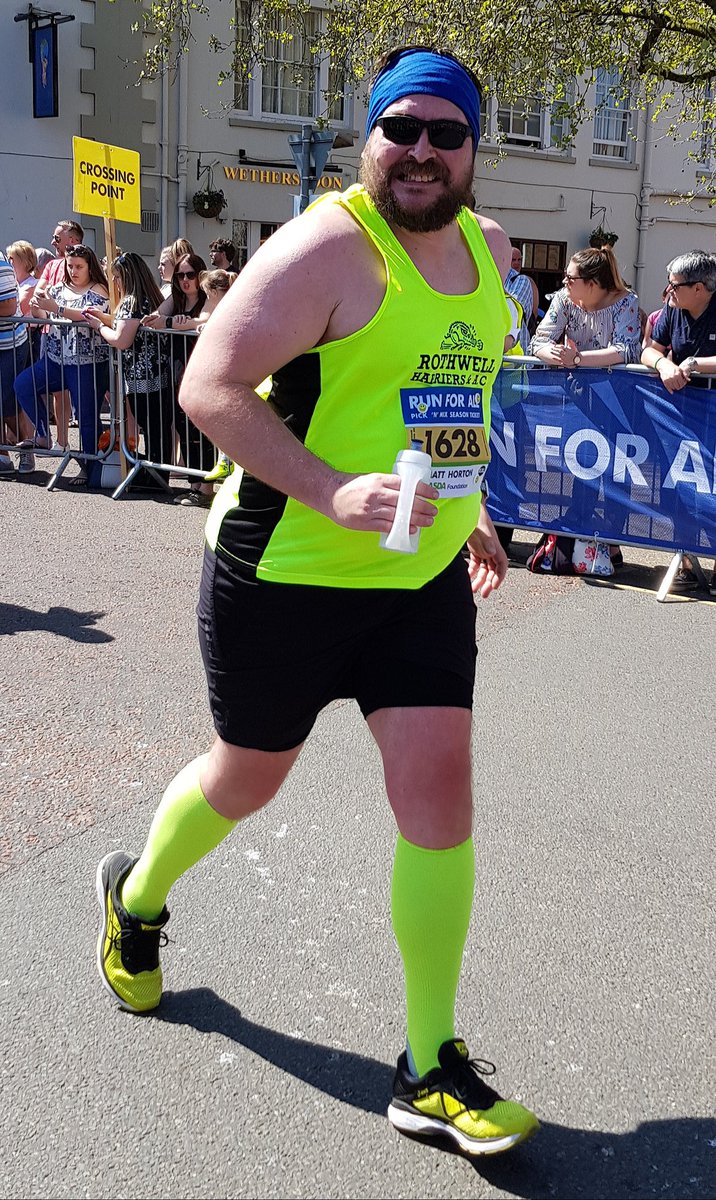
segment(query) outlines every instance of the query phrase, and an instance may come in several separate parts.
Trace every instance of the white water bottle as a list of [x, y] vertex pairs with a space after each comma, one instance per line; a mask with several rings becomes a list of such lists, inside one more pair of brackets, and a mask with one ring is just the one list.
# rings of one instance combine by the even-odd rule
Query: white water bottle
[[393, 467], [393, 473], [401, 476], [401, 483], [395, 515], [392, 526], [389, 532], [380, 536], [380, 546], [385, 549], [405, 553], [417, 553], [420, 530], [410, 534], [410, 521], [416, 489], [419, 482], [429, 483], [432, 464], [430, 456], [422, 451], [413, 449], [406, 449], [399, 452]]

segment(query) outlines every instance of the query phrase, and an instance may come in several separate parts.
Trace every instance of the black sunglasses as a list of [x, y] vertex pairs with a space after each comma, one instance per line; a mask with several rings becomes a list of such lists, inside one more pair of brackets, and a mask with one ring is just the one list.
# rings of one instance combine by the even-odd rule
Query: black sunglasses
[[184, 278], [188, 279], [192, 279], [196, 278], [197, 272], [195, 271], [189, 271], [183, 272], [177, 271], [175, 274], [178, 279], [182, 279]]
[[375, 123], [381, 129], [387, 140], [395, 144], [404, 146], [415, 145], [419, 140], [423, 130], [427, 129], [430, 142], [434, 148], [442, 150], [455, 150], [462, 147], [467, 137], [472, 135], [471, 127], [461, 122], [450, 120], [437, 120], [423, 121], [413, 117], [397, 115], [379, 118]]

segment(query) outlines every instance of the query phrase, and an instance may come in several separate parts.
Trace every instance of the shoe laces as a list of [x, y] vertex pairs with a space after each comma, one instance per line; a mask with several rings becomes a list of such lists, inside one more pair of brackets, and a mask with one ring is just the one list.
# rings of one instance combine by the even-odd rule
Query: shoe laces
[[467, 1059], [450, 1070], [453, 1085], [452, 1090], [454, 1096], [469, 1108], [485, 1109], [500, 1098], [496, 1092], [490, 1086], [483, 1082], [482, 1076], [490, 1077], [496, 1074], [496, 1066], [487, 1060], [479, 1059]]
[[154, 971], [158, 965], [158, 952], [171, 941], [163, 929], [144, 929], [125, 926], [112, 934], [110, 941], [112, 948], [120, 954], [125, 965], [134, 975], [144, 971]]

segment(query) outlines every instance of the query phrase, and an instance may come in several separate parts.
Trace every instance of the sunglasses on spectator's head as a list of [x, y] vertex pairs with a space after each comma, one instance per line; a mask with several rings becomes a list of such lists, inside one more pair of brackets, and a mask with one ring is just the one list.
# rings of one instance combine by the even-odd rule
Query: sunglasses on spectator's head
[[195, 279], [197, 275], [197, 271], [177, 271], [175, 276], [179, 279]]
[[437, 120], [423, 121], [411, 116], [398, 115], [379, 118], [375, 123], [381, 129], [386, 139], [394, 144], [404, 146], [416, 145], [424, 129], [428, 131], [429, 141], [434, 148], [442, 150], [454, 150], [462, 147], [466, 139], [472, 132], [468, 124], [451, 120]]

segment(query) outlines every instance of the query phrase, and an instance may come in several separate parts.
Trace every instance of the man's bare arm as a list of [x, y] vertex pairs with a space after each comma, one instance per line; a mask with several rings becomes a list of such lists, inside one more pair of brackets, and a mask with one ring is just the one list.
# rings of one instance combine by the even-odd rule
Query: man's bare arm
[[512, 246], [508, 236], [502, 227], [492, 219], [475, 212], [475, 214], [488, 247], [496, 264], [503, 284], [511, 265]]
[[[282, 366], [322, 342], [335, 311], [360, 289], [360, 272], [366, 270], [363, 237], [347, 214], [318, 211], [285, 226], [251, 259], [203, 331], [191, 357], [181, 386], [180, 403], [190, 418], [218, 447], [259, 479], [349, 528], [386, 532], [392, 525], [399, 488], [397, 476], [377, 474], [354, 476], [336, 471], [305, 448], [254, 390], [258, 384]], [[437, 496], [433, 489], [422, 484], [413, 511], [413, 528], [431, 524], [436, 510], [427, 500]]]

